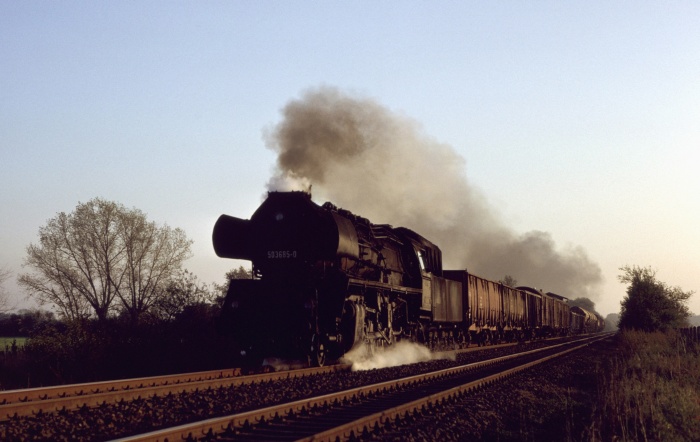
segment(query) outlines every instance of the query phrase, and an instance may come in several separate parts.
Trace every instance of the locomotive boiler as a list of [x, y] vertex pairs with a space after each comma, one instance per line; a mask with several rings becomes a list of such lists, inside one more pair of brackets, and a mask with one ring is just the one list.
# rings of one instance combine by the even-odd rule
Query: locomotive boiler
[[587, 321], [573, 321], [565, 297], [527, 287], [514, 288], [479, 277], [465, 270], [443, 270], [441, 248], [410, 229], [378, 224], [328, 203], [318, 206], [307, 192], [269, 192], [268, 197], [248, 220], [222, 214], [214, 226], [213, 243], [217, 256], [251, 261], [253, 279], [232, 279], [222, 307], [219, 329], [231, 335], [240, 354], [253, 364], [265, 357], [308, 358], [311, 365], [323, 365], [328, 358], [336, 359], [355, 346], [364, 345], [374, 350], [404, 339], [428, 344], [431, 348], [464, 346], [472, 342], [482, 343], [579, 332], [573, 326]]

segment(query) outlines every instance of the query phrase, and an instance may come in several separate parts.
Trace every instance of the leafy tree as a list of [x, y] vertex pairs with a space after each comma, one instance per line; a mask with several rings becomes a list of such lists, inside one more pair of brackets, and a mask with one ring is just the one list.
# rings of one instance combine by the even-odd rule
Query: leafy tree
[[95, 198], [86, 203], [80, 203], [72, 213], [60, 213], [39, 230], [39, 244], [28, 246], [25, 264], [35, 272], [19, 275], [19, 284], [41, 303], [55, 305], [63, 317], [72, 320], [79, 320], [93, 316], [102, 322], [117, 310], [124, 311], [135, 320], [156, 303], [159, 298], [166, 295], [167, 284], [181, 267], [183, 261], [189, 257], [192, 241], [188, 240], [182, 230], [157, 225], [147, 220], [145, 214], [136, 209], [128, 209], [117, 203]]
[[604, 331], [613, 331], [617, 330], [620, 316], [618, 313], [609, 313], [605, 318], [605, 327]]
[[515, 278], [510, 275], [505, 275], [503, 279], [498, 282], [502, 284], [511, 287], [516, 287], [518, 282]]
[[156, 305], [156, 309], [159, 316], [167, 320], [171, 320], [183, 312], [186, 308], [203, 304], [211, 304], [213, 301], [213, 297], [206, 284], [199, 284], [195, 275], [185, 269], [178, 273], [177, 277], [173, 278], [166, 287], [167, 296], [160, 297]]
[[221, 285], [217, 284], [214, 284], [214, 289], [217, 295], [216, 298], [218, 304], [221, 305], [228, 291], [229, 283], [232, 279], [253, 279], [253, 273], [251, 269], [248, 269], [241, 265], [237, 268], [232, 269], [225, 274], [225, 283]]
[[646, 331], [654, 331], [685, 326], [690, 315], [686, 302], [694, 292], [684, 292], [680, 287], [672, 287], [656, 279], [656, 272], [650, 268], [643, 268], [636, 266], [626, 266], [619, 269], [624, 273], [617, 278], [622, 282], [629, 284], [626, 295], [621, 303], [620, 319], [618, 325], [622, 329], [636, 329]]
[[253, 279], [252, 269], [248, 269], [241, 265], [237, 269], [233, 269], [227, 272], [225, 276], [227, 280], [236, 279]]

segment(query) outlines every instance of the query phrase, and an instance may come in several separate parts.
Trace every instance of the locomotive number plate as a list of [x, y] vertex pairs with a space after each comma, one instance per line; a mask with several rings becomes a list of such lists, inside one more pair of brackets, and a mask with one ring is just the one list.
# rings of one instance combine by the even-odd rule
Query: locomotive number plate
[[287, 250], [274, 250], [272, 251], [268, 251], [267, 254], [267, 258], [270, 259], [293, 259], [297, 257], [297, 251], [295, 250], [291, 251]]

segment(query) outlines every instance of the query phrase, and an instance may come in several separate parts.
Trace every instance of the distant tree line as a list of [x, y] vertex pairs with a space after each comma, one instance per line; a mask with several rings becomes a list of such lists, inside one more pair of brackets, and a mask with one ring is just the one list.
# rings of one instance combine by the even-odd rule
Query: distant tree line
[[27, 337], [41, 329], [46, 323], [53, 323], [57, 321], [53, 312], [43, 310], [33, 309], [31, 310], [21, 310], [15, 313], [0, 313], [0, 336], [7, 337]]

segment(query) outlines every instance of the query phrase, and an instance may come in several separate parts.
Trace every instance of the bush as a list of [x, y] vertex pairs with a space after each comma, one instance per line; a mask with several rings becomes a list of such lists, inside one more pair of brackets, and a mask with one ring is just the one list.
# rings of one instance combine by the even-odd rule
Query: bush
[[153, 318], [134, 324], [128, 317], [112, 318], [101, 321], [76, 321], [65, 323], [56, 321], [36, 329], [27, 341], [24, 349], [16, 358], [0, 362], [0, 387], [7, 389], [147, 376], [227, 367], [230, 363], [225, 340], [216, 334], [213, 324], [219, 309], [207, 304], [188, 306], [172, 320]]
[[656, 331], [662, 331], [687, 326], [687, 319], [690, 314], [686, 303], [693, 293], [692, 291], [685, 292], [679, 287], [672, 287], [656, 279], [656, 272], [650, 268], [632, 267], [627, 266], [620, 268], [625, 274], [618, 276], [621, 282], [628, 283], [627, 294], [621, 303], [621, 311], [618, 326], [622, 329], [635, 329], [649, 332]]

